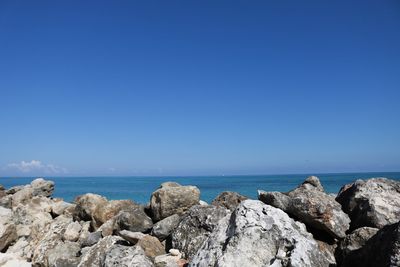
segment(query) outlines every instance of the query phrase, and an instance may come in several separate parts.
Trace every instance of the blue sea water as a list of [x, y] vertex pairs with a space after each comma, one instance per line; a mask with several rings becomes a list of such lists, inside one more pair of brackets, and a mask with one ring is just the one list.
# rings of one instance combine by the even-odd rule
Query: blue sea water
[[[306, 174], [293, 174], [289, 175], [254, 175], [232, 176], [204, 176], [174, 177], [44, 177], [55, 182], [55, 191], [53, 196], [62, 198], [67, 201], [73, 201], [76, 196], [89, 192], [99, 194], [111, 199], [131, 199], [139, 203], [146, 203], [150, 200], [151, 193], [157, 189], [161, 183], [168, 181], [174, 181], [184, 185], [195, 185], [201, 190], [201, 199], [205, 201], [210, 202], [220, 193], [224, 191], [234, 191], [246, 196], [256, 199], [258, 189], [269, 191], [280, 191], [285, 192], [294, 188], [303, 182], [308, 175]], [[330, 174], [317, 174], [321, 181], [326, 191], [330, 193], [337, 193], [343, 185], [359, 179], [365, 179], [373, 177], [385, 177], [393, 179], [400, 180], [400, 172], [385, 173], [352, 173]], [[29, 183], [36, 178], [32, 177], [5, 178], [0, 178], [0, 183], [7, 188], [17, 185], [21, 185]]]

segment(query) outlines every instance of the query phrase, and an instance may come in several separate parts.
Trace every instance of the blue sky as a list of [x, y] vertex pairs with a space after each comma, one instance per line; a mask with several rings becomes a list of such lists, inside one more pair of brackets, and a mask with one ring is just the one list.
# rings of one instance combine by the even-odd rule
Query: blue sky
[[182, 175], [303, 173], [377, 171], [400, 171], [400, 1], [319, 1], [11, 1], [0, 1], [0, 176], [63, 175]]

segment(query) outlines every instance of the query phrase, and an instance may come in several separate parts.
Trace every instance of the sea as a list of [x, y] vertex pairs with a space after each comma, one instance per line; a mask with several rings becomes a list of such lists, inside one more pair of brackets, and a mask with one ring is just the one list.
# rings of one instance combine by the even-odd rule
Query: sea
[[[176, 177], [172, 176], [154, 177], [106, 177], [102, 176], [98, 177], [42, 177], [55, 182], [55, 189], [53, 197], [62, 198], [66, 201], [71, 202], [79, 195], [90, 192], [102, 195], [110, 199], [130, 199], [138, 203], [145, 204], [149, 202], [151, 194], [164, 182], [169, 181], [177, 182], [182, 185], [195, 185], [201, 190], [201, 199], [209, 203], [219, 194], [224, 191], [234, 191], [253, 199], [257, 199], [257, 190], [288, 192], [293, 189], [304, 181], [310, 175], [306, 174], [291, 174], [283, 175], [279, 175], [244, 175], [222, 176], [194, 176]], [[347, 173], [325, 174], [312, 174], [319, 177], [322, 184], [326, 192], [337, 194], [342, 186], [358, 179], [366, 179], [374, 177], [384, 177], [397, 180], [400, 180], [400, 172], [387, 172], [383, 173]], [[35, 177], [19, 177], [15, 178], [7, 177], [0, 177], [0, 184], [7, 188], [18, 185], [22, 185], [30, 183]]]

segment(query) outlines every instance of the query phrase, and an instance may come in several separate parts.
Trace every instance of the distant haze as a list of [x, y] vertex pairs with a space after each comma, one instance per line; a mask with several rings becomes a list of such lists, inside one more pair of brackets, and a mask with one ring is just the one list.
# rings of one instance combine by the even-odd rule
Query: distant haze
[[17, 176], [164, 175], [204, 175], [399, 171], [400, 165], [400, 2], [396, 1], [157, 1], [6, 1], [0, 2], [0, 176]]

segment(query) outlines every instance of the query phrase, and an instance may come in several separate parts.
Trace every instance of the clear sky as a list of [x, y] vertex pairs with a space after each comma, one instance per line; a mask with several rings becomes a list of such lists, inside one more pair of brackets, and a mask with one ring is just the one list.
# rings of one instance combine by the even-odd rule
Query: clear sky
[[326, 1], [23, 1], [0, 1], [0, 176], [15, 175], [172, 175], [253, 174], [378, 171], [400, 171], [400, 4], [399, 0]]

